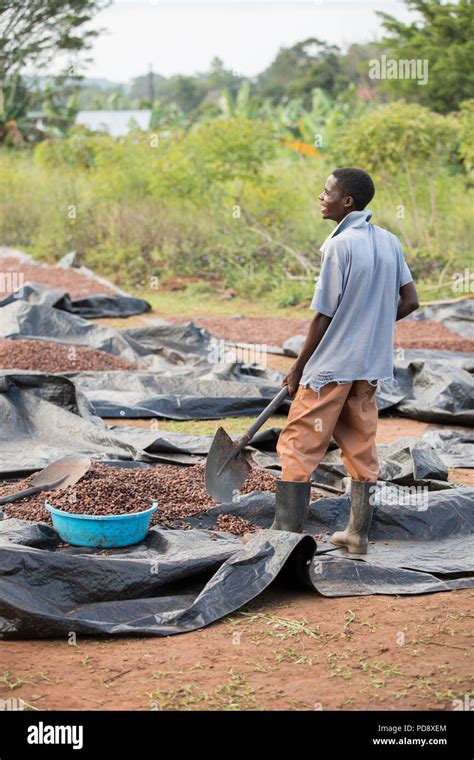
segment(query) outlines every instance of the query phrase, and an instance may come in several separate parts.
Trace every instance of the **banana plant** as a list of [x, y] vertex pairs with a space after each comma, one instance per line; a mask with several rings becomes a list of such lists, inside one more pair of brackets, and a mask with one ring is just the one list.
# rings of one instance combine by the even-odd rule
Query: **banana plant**
[[249, 119], [257, 118], [259, 113], [258, 101], [250, 95], [250, 84], [248, 80], [244, 80], [240, 86], [234, 99], [228, 88], [224, 89], [219, 99], [219, 106], [224, 117], [226, 118], [239, 117]]
[[184, 129], [188, 127], [190, 122], [190, 117], [186, 114], [174, 103], [167, 103], [159, 99], [154, 101], [150, 122], [149, 129], [153, 130], [178, 129]]
[[[304, 111], [301, 116], [298, 123], [299, 130], [302, 138], [306, 143], [314, 144], [317, 136], [322, 134], [328, 120], [334, 107], [332, 100], [324, 91], [319, 88], [315, 88], [312, 92], [311, 106], [311, 111]], [[318, 147], [322, 147], [320, 143]]]
[[77, 94], [71, 94], [64, 103], [61, 92], [49, 82], [47, 82], [44, 91], [44, 97], [42, 105], [42, 109], [45, 116], [51, 123], [48, 131], [58, 134], [64, 135], [74, 123], [79, 110], [79, 106]]
[[107, 98], [107, 107], [111, 110], [121, 110], [127, 107], [123, 94], [121, 92], [115, 91], [110, 94]]
[[12, 77], [8, 79], [4, 87], [3, 96], [3, 110], [2, 121], [8, 121], [17, 120], [25, 115], [28, 105], [30, 94], [24, 84], [20, 74], [16, 73]]

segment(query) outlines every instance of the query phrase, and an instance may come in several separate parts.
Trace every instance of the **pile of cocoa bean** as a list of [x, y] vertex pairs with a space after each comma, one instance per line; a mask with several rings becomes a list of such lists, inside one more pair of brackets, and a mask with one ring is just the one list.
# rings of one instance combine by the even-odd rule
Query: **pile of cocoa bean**
[[27, 339], [0, 339], [0, 369], [18, 369], [54, 373], [84, 371], [137, 370], [137, 365], [107, 352], [85, 347], [57, 343], [48, 341]]
[[[96, 515], [123, 514], [145, 510], [155, 501], [159, 502], [158, 510], [153, 514], [151, 523], [164, 527], [187, 528], [186, 518], [199, 515], [218, 504], [207, 494], [204, 482], [204, 465], [181, 467], [173, 465], [158, 465], [144, 468], [136, 467], [113, 467], [94, 460], [89, 470], [75, 485], [58, 491], [39, 493], [3, 507], [6, 516], [42, 522], [51, 523], [50, 513], [44, 506], [45, 498], [54, 507], [72, 513]], [[253, 467], [240, 493], [248, 493], [255, 490], [275, 491], [275, 478], [270, 474]], [[239, 534], [257, 529], [252, 524], [233, 516], [218, 516], [215, 529]], [[0, 497], [29, 487], [32, 476], [14, 483], [4, 481], [0, 483]]]

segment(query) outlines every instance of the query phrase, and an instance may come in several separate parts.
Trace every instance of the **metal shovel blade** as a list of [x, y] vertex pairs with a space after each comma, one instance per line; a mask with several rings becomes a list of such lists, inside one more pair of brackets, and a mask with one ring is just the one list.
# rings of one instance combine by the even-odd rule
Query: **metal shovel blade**
[[52, 490], [55, 488], [65, 488], [74, 484], [89, 470], [91, 463], [90, 458], [78, 455], [70, 455], [62, 458], [50, 464], [36, 475], [31, 481], [31, 486], [41, 486], [42, 490]]
[[206, 460], [205, 473], [205, 483], [207, 491], [213, 499], [221, 503], [230, 503], [245, 481], [251, 471], [251, 467], [244, 456], [240, 453], [223, 466], [227, 458], [233, 450], [235, 445], [230, 437], [223, 428], [219, 427], [215, 435]]
[[91, 464], [90, 458], [78, 455], [70, 455], [62, 458], [50, 464], [31, 479], [29, 487], [19, 492], [13, 493], [7, 496], [0, 498], [0, 505], [11, 503], [43, 491], [48, 491], [66, 488], [75, 484], [88, 470]]

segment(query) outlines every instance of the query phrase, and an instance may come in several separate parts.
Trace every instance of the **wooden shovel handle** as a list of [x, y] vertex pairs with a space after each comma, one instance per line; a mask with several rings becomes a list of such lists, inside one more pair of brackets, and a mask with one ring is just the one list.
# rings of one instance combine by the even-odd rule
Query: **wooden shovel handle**
[[23, 498], [29, 496], [39, 493], [43, 489], [39, 486], [33, 486], [22, 491], [11, 494], [0, 498], [0, 505], [14, 502]]
[[242, 450], [253, 438], [263, 424], [281, 405], [288, 395], [288, 387], [284, 386], [274, 399], [273, 399], [249, 427], [245, 433], [235, 442], [236, 453]]

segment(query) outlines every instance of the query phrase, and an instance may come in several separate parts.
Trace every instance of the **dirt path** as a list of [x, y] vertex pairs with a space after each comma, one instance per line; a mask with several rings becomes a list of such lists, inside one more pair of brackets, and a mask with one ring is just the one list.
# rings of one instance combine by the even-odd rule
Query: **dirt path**
[[334, 710], [452, 710], [456, 699], [464, 700], [472, 685], [472, 590], [413, 597], [374, 597], [327, 599], [314, 593], [273, 588], [238, 613], [203, 630], [167, 638], [79, 639], [75, 646], [64, 640], [2, 643], [5, 672], [0, 683], [0, 698], [15, 697], [38, 709], [227, 710]]

